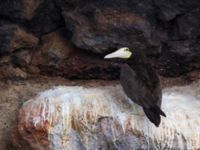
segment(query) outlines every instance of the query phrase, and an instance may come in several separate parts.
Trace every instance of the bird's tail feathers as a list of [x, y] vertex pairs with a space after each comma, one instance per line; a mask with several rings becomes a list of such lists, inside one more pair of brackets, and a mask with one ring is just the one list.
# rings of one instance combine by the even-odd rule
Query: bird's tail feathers
[[157, 126], [158, 127], [161, 121], [161, 119], [160, 115], [164, 116], [165, 118], [166, 116], [166, 114], [162, 111], [160, 107], [156, 106], [148, 108], [143, 107], [143, 109], [146, 115], [151, 122], [155, 124], [155, 126]]

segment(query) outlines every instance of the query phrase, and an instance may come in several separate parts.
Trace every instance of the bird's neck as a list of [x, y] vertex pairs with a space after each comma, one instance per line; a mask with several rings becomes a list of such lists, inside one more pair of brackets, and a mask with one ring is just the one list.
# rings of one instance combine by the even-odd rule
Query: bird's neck
[[145, 64], [146, 60], [145, 56], [137, 53], [136, 53], [132, 55], [130, 59], [126, 61], [127, 64], [131, 66], [132, 65], [143, 66]]

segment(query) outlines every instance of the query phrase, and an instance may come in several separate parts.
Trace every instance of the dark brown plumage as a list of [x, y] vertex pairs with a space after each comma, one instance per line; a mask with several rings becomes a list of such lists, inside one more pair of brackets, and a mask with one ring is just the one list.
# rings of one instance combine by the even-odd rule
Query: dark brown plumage
[[120, 77], [120, 81], [124, 91], [129, 98], [134, 102], [143, 107], [143, 109], [146, 115], [152, 123], [153, 123], [158, 127], [161, 121], [161, 119], [160, 115], [165, 116], [166, 116], [164, 112], [160, 109], [161, 103], [162, 95], [159, 78], [155, 71], [151, 66], [151, 65], [145, 62], [145, 58], [142, 54], [138, 54], [134, 53], [133, 54], [130, 59], [127, 63], [121, 65]]
[[153, 123], [158, 127], [161, 121], [161, 115], [166, 117], [165, 113], [160, 109], [161, 105], [162, 93], [159, 78], [157, 74], [150, 64], [146, 62], [146, 58], [141, 52], [137, 51], [133, 51], [131, 56], [127, 59], [123, 59], [121, 62], [120, 81], [122, 86], [125, 93], [132, 101], [141, 106], [142, 106], [145, 113], [149, 120]]

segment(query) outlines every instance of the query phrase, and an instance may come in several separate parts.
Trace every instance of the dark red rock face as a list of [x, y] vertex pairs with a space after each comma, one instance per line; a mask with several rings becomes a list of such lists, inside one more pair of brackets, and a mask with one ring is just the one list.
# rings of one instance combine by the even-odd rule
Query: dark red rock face
[[89, 79], [93, 78], [108, 79], [116, 79], [119, 75], [118, 67], [103, 60], [103, 55], [120, 47], [127, 46], [136, 51], [140, 51], [145, 52], [153, 66], [157, 69], [159, 74], [166, 76], [179, 76], [194, 70], [198, 70], [200, 61], [200, 45], [199, 41], [200, 31], [200, 0], [174, 0], [112, 0], [24, 0], [8, 0], [0, 2], [0, 53], [1, 57], [0, 66], [6, 65], [18, 67], [28, 74], [47, 75], [63, 76], [67, 78]]

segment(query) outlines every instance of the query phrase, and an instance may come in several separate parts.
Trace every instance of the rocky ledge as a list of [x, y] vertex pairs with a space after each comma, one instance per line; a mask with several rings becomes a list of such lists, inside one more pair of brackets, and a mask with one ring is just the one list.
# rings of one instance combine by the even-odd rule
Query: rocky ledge
[[180, 87], [166, 88], [163, 92], [163, 97], [162, 108], [168, 116], [163, 118], [159, 128], [156, 128], [145, 116], [140, 106], [134, 104], [129, 101], [118, 84], [104, 85], [105, 86], [94, 84], [92, 88], [91, 85], [77, 86], [58, 86], [46, 91], [40, 93], [35, 97], [24, 103], [19, 112], [18, 119], [18, 135], [13, 138], [16, 143], [27, 143], [28, 147], [34, 149], [71, 149], [75, 150], [90, 149], [157, 149], [199, 149], [199, 143], [200, 137], [199, 130], [200, 118], [199, 109], [200, 105], [199, 92], [199, 83], [194, 83], [193, 85]]

